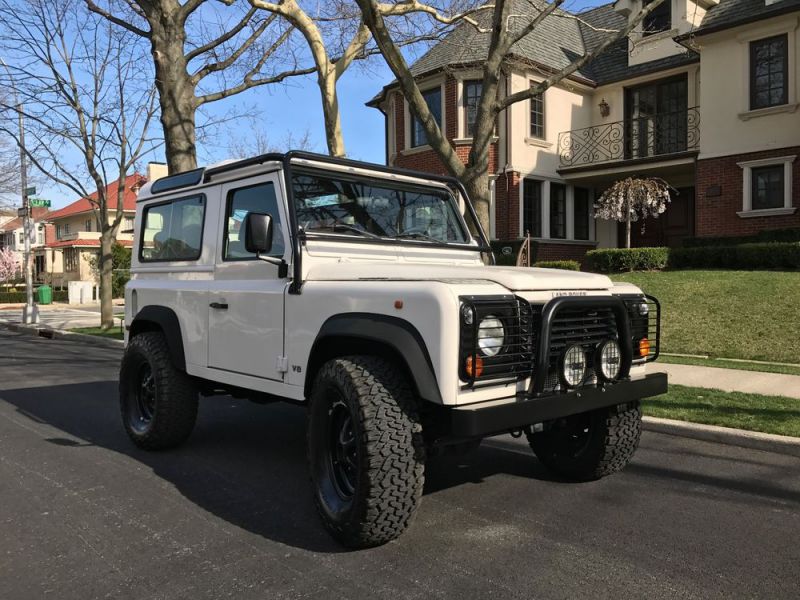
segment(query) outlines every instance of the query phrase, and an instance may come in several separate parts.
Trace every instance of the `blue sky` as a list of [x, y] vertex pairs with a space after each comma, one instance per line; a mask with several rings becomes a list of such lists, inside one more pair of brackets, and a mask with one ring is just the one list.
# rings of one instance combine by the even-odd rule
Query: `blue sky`
[[[233, 98], [211, 105], [212, 115], [232, 110], [245, 113], [252, 106], [258, 106], [260, 128], [273, 143], [279, 143], [290, 134], [297, 139], [308, 131], [313, 151], [325, 152], [324, 130], [318, 91], [314, 77], [304, 77], [286, 85], [254, 89]], [[372, 61], [369, 68], [352, 67], [338, 82], [343, 133], [348, 156], [357, 159], [380, 163], [384, 162], [384, 121], [380, 111], [364, 106], [393, 76], [379, 56]], [[198, 160], [202, 165], [229, 157], [229, 141], [232, 137], [252, 135], [253, 122], [247, 118], [224, 126], [226, 130], [199, 148]], [[72, 192], [44, 182], [39, 187], [39, 196], [51, 199], [54, 208], [59, 208], [75, 200]], [[574, 0], [564, 4], [568, 9], [574, 11], [607, 3], [600, 0]], [[149, 159], [163, 161], [163, 154]]]

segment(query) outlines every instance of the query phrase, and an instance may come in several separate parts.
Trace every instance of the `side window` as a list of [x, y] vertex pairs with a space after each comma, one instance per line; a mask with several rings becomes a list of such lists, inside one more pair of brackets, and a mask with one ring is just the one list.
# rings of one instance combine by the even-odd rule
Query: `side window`
[[223, 248], [223, 260], [238, 260], [255, 258], [255, 254], [247, 252], [244, 245], [244, 218], [251, 212], [270, 214], [273, 221], [273, 244], [270, 256], [283, 256], [285, 247], [281, 225], [281, 220], [275, 188], [272, 181], [235, 190], [229, 193], [227, 202]]
[[197, 260], [201, 255], [205, 200], [204, 196], [195, 196], [160, 204], [150, 205], [144, 209], [142, 234], [140, 245], [140, 259], [145, 262], [184, 260]]

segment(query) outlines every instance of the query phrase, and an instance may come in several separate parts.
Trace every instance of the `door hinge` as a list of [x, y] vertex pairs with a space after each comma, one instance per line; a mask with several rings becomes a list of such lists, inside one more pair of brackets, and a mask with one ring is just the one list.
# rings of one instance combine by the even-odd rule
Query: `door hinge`
[[288, 361], [287, 357], [283, 356], [277, 356], [277, 365], [276, 370], [281, 373], [286, 373], [288, 370]]

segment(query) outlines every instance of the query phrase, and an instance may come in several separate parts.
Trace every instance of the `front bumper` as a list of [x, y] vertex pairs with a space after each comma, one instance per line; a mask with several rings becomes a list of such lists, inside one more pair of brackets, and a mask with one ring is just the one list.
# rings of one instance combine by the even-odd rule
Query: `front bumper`
[[456, 407], [450, 410], [450, 432], [454, 437], [465, 438], [486, 436], [543, 422], [601, 408], [613, 406], [665, 393], [667, 389], [667, 375], [663, 373], [653, 373], [640, 378], [618, 382], [612, 385], [594, 388], [585, 388], [565, 393], [511, 400], [504, 402], [494, 402]]

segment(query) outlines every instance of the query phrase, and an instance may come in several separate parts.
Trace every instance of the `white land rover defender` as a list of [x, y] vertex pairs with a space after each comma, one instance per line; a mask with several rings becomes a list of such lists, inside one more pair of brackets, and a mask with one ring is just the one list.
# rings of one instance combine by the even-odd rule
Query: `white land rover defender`
[[195, 425], [199, 395], [229, 394], [258, 401], [284, 400], [306, 404], [309, 415], [307, 445], [316, 502], [324, 524], [339, 541], [350, 547], [373, 546], [394, 539], [408, 526], [421, 499], [426, 457], [448, 446], [474, 446], [487, 435], [524, 433], [538, 459], [558, 476], [574, 480], [592, 480], [624, 468], [637, 448], [641, 427], [640, 399], [667, 391], [664, 374], [645, 374], [645, 364], [658, 356], [659, 304], [631, 285], [612, 283], [606, 276], [553, 270], [487, 266], [492, 252], [463, 188], [454, 179], [300, 152], [262, 156], [165, 177], [143, 187], [137, 205], [131, 280], [126, 289], [126, 348], [120, 372], [121, 411], [126, 430], [136, 445], [153, 451], [184, 443]]

